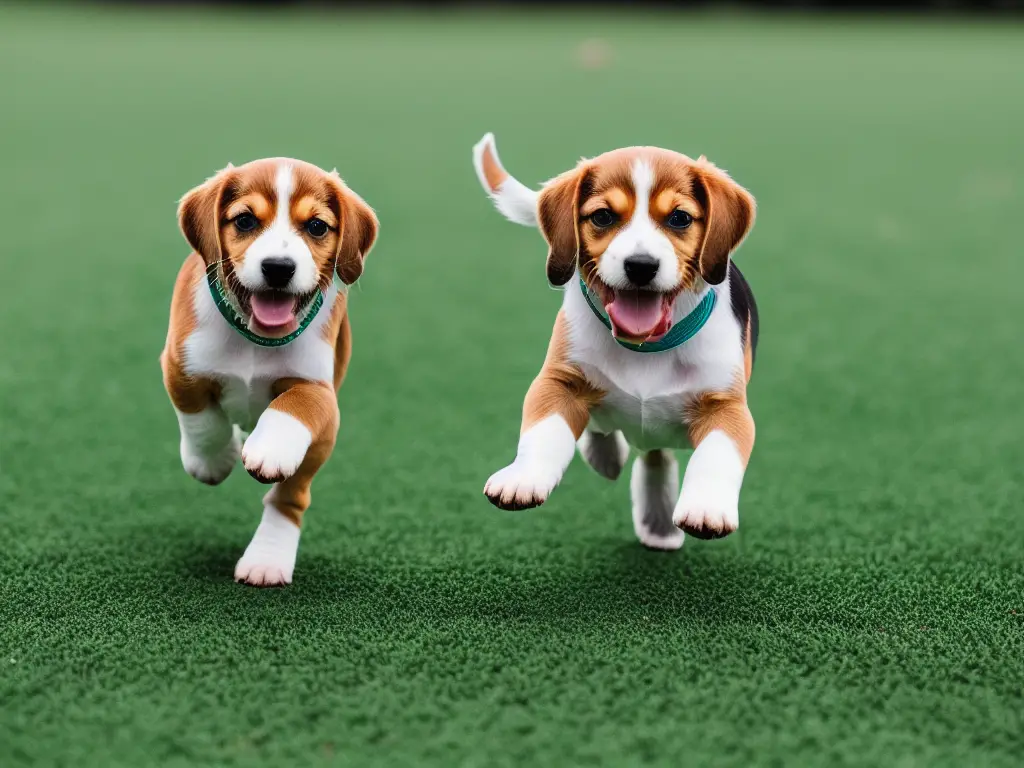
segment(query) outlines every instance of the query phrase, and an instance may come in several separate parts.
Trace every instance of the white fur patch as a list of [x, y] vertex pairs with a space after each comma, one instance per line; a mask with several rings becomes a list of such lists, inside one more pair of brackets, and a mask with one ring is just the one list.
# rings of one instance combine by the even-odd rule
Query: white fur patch
[[333, 283], [326, 293], [324, 302], [316, 316], [301, 336], [283, 347], [261, 347], [250, 342], [229, 326], [216, 308], [204, 279], [197, 283], [193, 296], [197, 327], [185, 342], [185, 366], [188, 374], [215, 378], [222, 382], [221, 405], [229, 420], [250, 431], [271, 400], [271, 384], [281, 378], [290, 377], [332, 383], [336, 350], [323, 338], [322, 329], [329, 320], [338, 292]]
[[261, 290], [267, 288], [262, 272], [262, 261], [271, 257], [288, 257], [294, 260], [296, 269], [288, 288], [291, 292], [299, 294], [310, 292], [318, 285], [319, 271], [309, 247], [293, 226], [291, 219], [291, 198], [294, 191], [294, 169], [290, 163], [282, 163], [278, 168], [275, 180], [276, 202], [276, 215], [273, 223], [256, 238], [245, 252], [241, 268], [237, 270], [239, 281], [250, 290]]
[[617, 233], [599, 259], [597, 272], [602, 281], [612, 288], [627, 289], [633, 285], [626, 275], [624, 263], [628, 257], [643, 254], [653, 257], [659, 261], [658, 273], [646, 289], [665, 293], [677, 288], [681, 277], [676, 254], [672, 242], [665, 233], [660, 230], [651, 217], [649, 203], [655, 180], [654, 171], [646, 160], [639, 158], [633, 163], [632, 174], [636, 203], [632, 217], [623, 229]]
[[289, 414], [269, 407], [260, 417], [255, 428], [242, 447], [242, 460], [247, 470], [268, 479], [283, 480], [293, 475], [301, 464], [312, 441], [312, 434], [304, 424]]
[[700, 286], [697, 292], [683, 292], [672, 305], [675, 323], [695, 308], [705, 290], [716, 290], [718, 302], [707, 323], [695, 337], [679, 347], [665, 352], [643, 354], [623, 348], [591, 310], [575, 278], [564, 291], [563, 310], [569, 333], [569, 358], [580, 367], [589, 382], [607, 394], [591, 412], [590, 428], [606, 434], [620, 429], [630, 445], [641, 450], [691, 447], [683, 411], [687, 399], [703, 392], [728, 390], [744, 369], [741, 329], [730, 307], [728, 280], [715, 287]]
[[282, 586], [292, 582], [301, 530], [273, 506], [273, 489], [265, 496], [263, 517], [250, 543], [236, 566], [234, 576], [236, 581], [262, 587]]
[[515, 461], [510, 465], [492, 475], [485, 485], [484, 494], [497, 506], [507, 509], [522, 509], [541, 505], [560, 481], [575, 452], [576, 442], [572, 431], [562, 416], [556, 414], [547, 417], [530, 428], [521, 436]]
[[744, 464], [732, 439], [722, 430], [714, 430], [704, 438], [694, 451], [687, 466], [679, 499], [673, 514], [673, 521], [676, 526], [699, 537], [712, 538], [726, 535], [737, 529], [739, 523], [738, 502], [744, 471]]
[[216, 486], [228, 477], [238, 460], [240, 452], [240, 435], [219, 407], [214, 406], [193, 414], [182, 412], [175, 408], [181, 436], [180, 453], [183, 466], [187, 473], [201, 482]]
[[487, 133], [473, 148], [473, 163], [480, 183], [491, 199], [495, 206], [508, 220], [521, 225], [534, 227], [538, 226], [537, 205], [539, 193], [528, 188], [510, 175], [495, 189], [491, 189], [484, 174], [483, 163], [483, 155], [489, 151], [498, 165], [503, 169], [497, 152], [493, 134]]
[[677, 501], [679, 482], [678, 462], [670, 452], [664, 451], [660, 464], [652, 466], [641, 457], [634, 460], [630, 484], [634, 530], [641, 543], [648, 548], [659, 550], [676, 550], [683, 546], [684, 534], [674, 526], [672, 519], [673, 509]]

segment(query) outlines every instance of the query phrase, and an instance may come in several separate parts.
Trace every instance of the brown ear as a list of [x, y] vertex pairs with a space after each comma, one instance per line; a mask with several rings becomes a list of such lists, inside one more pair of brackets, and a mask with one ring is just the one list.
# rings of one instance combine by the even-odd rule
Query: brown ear
[[538, 218], [541, 231], [550, 246], [547, 261], [547, 275], [549, 283], [554, 286], [562, 286], [570, 280], [576, 268], [580, 247], [578, 216], [580, 190], [584, 180], [589, 174], [589, 169], [582, 165], [549, 181], [541, 191], [538, 198]]
[[192, 189], [182, 197], [178, 209], [178, 220], [180, 229], [194, 251], [200, 255], [208, 265], [221, 260], [221, 254], [219, 233], [220, 201], [228, 173], [233, 168], [230, 164], [225, 168], [202, 184]]
[[374, 212], [363, 199], [349, 188], [336, 174], [332, 172], [331, 176], [335, 183], [340, 205], [342, 234], [336, 256], [336, 271], [340, 279], [346, 284], [353, 284], [362, 275], [364, 261], [376, 239], [379, 227], [378, 220]]
[[740, 244], [750, 230], [754, 222], [756, 209], [755, 200], [749, 192], [731, 179], [727, 174], [702, 157], [697, 162], [695, 168], [698, 185], [702, 189], [706, 211], [704, 237], [699, 252], [699, 267], [701, 275], [707, 283], [717, 285], [725, 280], [728, 270], [729, 256]]

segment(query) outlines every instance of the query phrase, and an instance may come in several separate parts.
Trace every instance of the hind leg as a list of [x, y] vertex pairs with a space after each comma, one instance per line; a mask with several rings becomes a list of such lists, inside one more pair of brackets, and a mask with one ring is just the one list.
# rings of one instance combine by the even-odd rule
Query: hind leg
[[670, 450], [654, 450], [638, 456], [634, 461], [631, 479], [632, 512], [635, 532], [641, 543], [646, 547], [657, 550], [677, 550], [683, 545], [684, 535], [673, 522], [673, 511], [677, 501], [679, 484], [679, 469], [677, 460]]
[[614, 480], [618, 478], [629, 456], [629, 446], [621, 431], [615, 431], [609, 434], [601, 434], [585, 429], [578, 441], [577, 445], [580, 455], [591, 468], [602, 476], [610, 480]]

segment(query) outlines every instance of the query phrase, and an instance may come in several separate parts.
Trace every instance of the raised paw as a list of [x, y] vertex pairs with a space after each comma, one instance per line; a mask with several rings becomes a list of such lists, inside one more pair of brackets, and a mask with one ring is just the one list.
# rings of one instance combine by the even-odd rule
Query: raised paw
[[714, 539], [726, 536], [738, 528], [738, 510], [735, 504], [731, 505], [719, 503], [714, 498], [688, 498], [684, 495], [675, 508], [672, 519], [676, 527], [695, 537], [702, 539]]
[[251, 476], [264, 483], [280, 482], [292, 476], [298, 470], [312, 441], [312, 435], [306, 426], [289, 414], [269, 408], [262, 414], [255, 428], [243, 445], [241, 455], [244, 466]]
[[241, 441], [240, 432], [235, 428], [229, 441], [221, 449], [212, 451], [204, 451], [190, 443], [184, 436], [180, 446], [181, 459], [183, 467], [188, 474], [202, 483], [213, 486], [220, 484], [228, 477], [239, 459], [241, 448]]
[[484, 493], [494, 506], [507, 510], [522, 510], [536, 507], [544, 503], [561, 478], [561, 473], [536, 462], [517, 461], [492, 475], [484, 486]]

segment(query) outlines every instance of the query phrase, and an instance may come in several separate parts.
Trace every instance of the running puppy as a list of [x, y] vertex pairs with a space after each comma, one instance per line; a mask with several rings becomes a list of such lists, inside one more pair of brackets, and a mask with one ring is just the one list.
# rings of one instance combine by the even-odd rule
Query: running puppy
[[277, 586], [292, 582], [302, 518], [310, 503], [310, 482], [333, 451], [339, 423], [336, 392], [342, 381], [352, 352], [346, 290], [334, 283], [335, 272], [345, 286], [354, 282], [362, 272], [363, 262], [375, 240], [379, 224], [371, 208], [336, 175], [300, 161], [280, 158], [259, 160], [236, 168], [230, 165], [183, 197], [178, 212], [180, 228], [193, 250], [179, 272], [173, 294], [167, 340], [161, 359], [164, 383], [179, 421], [181, 462], [189, 475], [212, 486], [227, 478], [240, 457], [249, 474], [272, 487], [265, 496], [262, 520], [235, 570], [236, 580], [257, 586]]
[[[749, 286], [729, 257], [754, 225], [754, 197], [708, 161], [653, 147], [625, 147], [582, 162], [534, 192], [509, 175], [500, 162], [490, 133], [474, 147], [474, 162], [480, 181], [500, 211], [511, 221], [540, 229], [548, 243], [547, 278], [552, 285], [566, 287], [543, 367], [526, 395], [516, 461], [492, 475], [483, 491], [493, 504], [504, 509], [523, 509], [541, 505], [560, 481], [577, 448], [593, 470], [612, 480], [622, 472], [632, 446], [640, 452], [632, 467], [631, 492], [635, 533], [645, 546], [668, 551], [681, 547], [684, 531], [700, 538], [722, 537], [737, 529], [740, 486], [754, 441], [754, 423], [745, 399], [758, 337], [758, 313]], [[679, 470], [672, 448], [694, 447], [679, 491]]]

